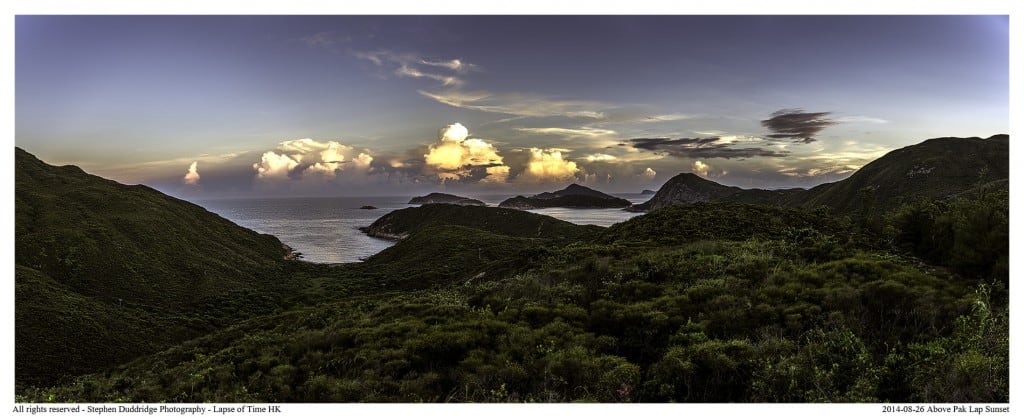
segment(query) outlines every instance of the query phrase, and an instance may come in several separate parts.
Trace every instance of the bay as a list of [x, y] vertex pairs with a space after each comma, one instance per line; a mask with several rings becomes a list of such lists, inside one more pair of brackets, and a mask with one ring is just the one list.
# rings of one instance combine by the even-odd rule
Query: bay
[[[369, 225], [377, 219], [394, 210], [415, 206], [407, 204], [412, 196], [392, 196], [388, 197], [318, 197], [296, 198], [240, 198], [200, 200], [195, 203], [242, 226], [258, 232], [273, 235], [302, 255], [304, 260], [319, 263], [341, 263], [358, 262], [393, 245], [393, 241], [369, 237], [357, 228]], [[529, 211], [576, 223], [609, 226], [640, 214], [617, 209], [587, 209], [543, 208]], [[471, 196], [493, 207], [510, 196], [506, 195]], [[643, 202], [650, 197], [637, 194], [616, 194], [634, 203]], [[372, 206], [377, 209], [360, 209], [364, 206]]]

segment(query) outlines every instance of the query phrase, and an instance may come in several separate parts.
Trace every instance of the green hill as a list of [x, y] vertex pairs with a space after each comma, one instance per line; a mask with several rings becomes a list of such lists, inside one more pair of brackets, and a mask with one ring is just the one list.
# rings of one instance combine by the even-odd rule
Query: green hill
[[808, 190], [800, 189], [766, 190], [725, 186], [689, 173], [682, 173], [672, 178], [647, 202], [633, 206], [633, 210], [652, 210], [668, 206], [707, 201], [734, 202], [809, 207], [827, 206], [837, 213], [869, 212], [886, 213], [894, 210], [903, 204], [924, 200], [950, 197], [985, 183], [1009, 178], [1009, 136], [996, 135], [989, 138], [937, 138], [893, 151], [861, 168], [848, 178], [837, 182], [823, 184]]
[[783, 200], [783, 204], [806, 207], [827, 206], [841, 212], [848, 212], [871, 210], [890, 211], [903, 204], [921, 200], [947, 198], [966, 191], [981, 184], [1009, 178], [1009, 135], [996, 135], [986, 139], [976, 138], [937, 138], [893, 151], [861, 168], [847, 179], [838, 182], [821, 185], [788, 199]]
[[560, 239], [565, 240], [580, 239], [602, 228], [593, 226], [580, 226], [548, 216], [504, 208], [441, 204], [430, 204], [417, 207], [407, 208], [393, 211], [375, 221], [369, 226], [361, 229], [370, 236], [392, 239], [401, 239], [418, 229], [431, 224], [454, 225], [472, 228], [496, 234], [520, 237]]
[[561, 190], [541, 193], [530, 197], [518, 196], [504, 200], [498, 206], [503, 208], [530, 209], [554, 207], [577, 208], [623, 208], [631, 205], [628, 200], [612, 196], [574, 183]]
[[[15, 234], [17, 345], [16, 379], [18, 383], [52, 383], [65, 376], [102, 369], [256, 313], [271, 312], [276, 304], [263, 302], [256, 296], [291, 286], [280, 279], [287, 250], [276, 238], [246, 230], [194, 204], [166, 196], [146, 186], [127, 186], [91, 175], [74, 166], [55, 167], [44, 163], [22, 149], [15, 148]], [[246, 303], [245, 296], [251, 296], [256, 303]]]
[[[1008, 182], [999, 179], [940, 199], [915, 201], [886, 216], [868, 212], [881, 227], [864, 229], [862, 220], [825, 209], [729, 202], [709, 202], [663, 207], [608, 228], [578, 226], [539, 215], [498, 208], [430, 205], [391, 212], [367, 229], [400, 239], [394, 246], [364, 261], [336, 266], [281, 262], [279, 253], [265, 262], [282, 264], [270, 277], [256, 276], [251, 287], [181, 310], [83, 295], [64, 279], [32, 266], [16, 266], [17, 345], [19, 370], [44, 370], [78, 361], [111, 364], [53, 385], [18, 385], [16, 399], [22, 402], [746, 402], [992, 403], [1009, 401]], [[138, 340], [166, 338], [165, 333], [181, 333], [179, 341], [161, 340], [134, 353], [118, 352]], [[95, 213], [95, 224], [117, 216], [116, 212]], [[188, 223], [172, 233], [190, 234]]]

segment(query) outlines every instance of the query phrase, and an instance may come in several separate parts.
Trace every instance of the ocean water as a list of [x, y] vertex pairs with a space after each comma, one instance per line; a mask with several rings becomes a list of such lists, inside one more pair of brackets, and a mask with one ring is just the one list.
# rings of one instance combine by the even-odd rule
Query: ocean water
[[[392, 241], [370, 237], [358, 230], [394, 210], [414, 206], [407, 203], [412, 196], [389, 197], [267, 198], [223, 199], [195, 201], [201, 206], [246, 228], [276, 236], [284, 243], [302, 254], [304, 260], [319, 263], [341, 263], [358, 262], [394, 244]], [[581, 209], [547, 208], [529, 211], [576, 223], [608, 226], [628, 219], [639, 214], [616, 209]], [[510, 195], [490, 195], [486, 196], [469, 196], [495, 206]], [[616, 194], [635, 203], [646, 201], [650, 197], [637, 194]], [[359, 209], [365, 205], [373, 206], [378, 209]]]

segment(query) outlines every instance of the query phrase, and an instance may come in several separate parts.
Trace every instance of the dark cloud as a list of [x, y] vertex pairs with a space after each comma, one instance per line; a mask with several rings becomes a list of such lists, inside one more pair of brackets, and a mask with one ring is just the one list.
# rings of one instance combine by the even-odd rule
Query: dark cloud
[[773, 133], [768, 135], [769, 138], [784, 139], [794, 139], [806, 144], [816, 140], [814, 136], [826, 127], [837, 123], [827, 117], [832, 112], [805, 112], [801, 109], [782, 109], [771, 114], [771, 118], [761, 121], [762, 126], [767, 128]]
[[629, 140], [634, 148], [658, 152], [673, 156], [685, 158], [721, 158], [725, 159], [759, 157], [783, 157], [789, 153], [756, 147], [736, 148], [730, 147], [730, 143], [722, 142], [720, 137], [708, 137], [706, 138], [680, 138], [676, 139], [664, 138], [639, 138]]

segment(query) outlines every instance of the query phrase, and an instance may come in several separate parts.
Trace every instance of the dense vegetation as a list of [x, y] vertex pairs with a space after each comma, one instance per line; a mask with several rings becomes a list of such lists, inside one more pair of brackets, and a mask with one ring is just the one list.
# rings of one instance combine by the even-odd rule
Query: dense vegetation
[[[193, 204], [166, 196], [145, 186], [127, 186], [87, 174], [74, 166], [51, 167], [21, 149], [16, 149], [15, 195], [16, 373], [17, 384], [56, 383], [61, 377], [102, 370], [143, 354], [151, 353], [243, 318], [268, 313], [294, 286], [286, 279], [285, 248], [276, 238], [246, 230]], [[248, 298], [262, 303], [247, 303]]]
[[[1008, 182], [976, 181], [975, 186], [952, 197], [923, 197], [881, 214], [720, 202], [662, 208], [609, 228], [583, 227], [528, 213], [492, 208], [431, 205], [391, 213], [385, 225], [407, 238], [363, 263], [335, 267], [288, 261], [279, 274], [292, 287], [287, 297], [259, 301], [268, 313], [236, 322], [156, 353], [60, 384], [20, 388], [19, 401], [276, 402], [293, 401], [520, 402], [1007, 402], [1009, 397], [1008, 266]], [[23, 287], [50, 292], [59, 285], [19, 268], [19, 305]], [[69, 299], [62, 309], [85, 309], [90, 300]]]

